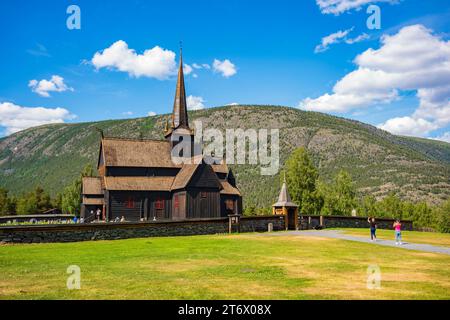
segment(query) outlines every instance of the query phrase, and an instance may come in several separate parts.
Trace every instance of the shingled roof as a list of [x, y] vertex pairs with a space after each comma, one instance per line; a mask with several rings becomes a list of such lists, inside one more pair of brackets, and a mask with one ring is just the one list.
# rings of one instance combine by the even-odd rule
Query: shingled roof
[[219, 192], [222, 194], [231, 195], [235, 195], [239, 196], [241, 195], [239, 190], [231, 185], [228, 181], [223, 181], [221, 182], [223, 189]]
[[181, 168], [181, 165], [174, 164], [171, 159], [171, 146], [169, 141], [161, 140], [138, 140], [114, 138], [104, 138], [102, 141], [102, 149], [105, 165], [115, 167], [140, 167]]
[[277, 203], [273, 204], [273, 207], [298, 207], [298, 205], [292, 202], [288, 191], [286, 181], [284, 181], [284, 182], [281, 189]]
[[82, 180], [82, 194], [87, 195], [101, 195], [103, 194], [101, 184], [101, 178], [93, 177], [83, 177]]
[[174, 181], [174, 177], [105, 177], [105, 184], [107, 190], [121, 191], [149, 191], [147, 190], [156, 191], [171, 191], [171, 187]]
[[176, 176], [172, 185], [171, 189], [174, 190], [185, 188], [191, 179], [200, 164], [185, 164]]
[[85, 197], [84, 195], [83, 200], [83, 204], [86, 205], [95, 205], [99, 206], [104, 204], [104, 198], [95, 198]]

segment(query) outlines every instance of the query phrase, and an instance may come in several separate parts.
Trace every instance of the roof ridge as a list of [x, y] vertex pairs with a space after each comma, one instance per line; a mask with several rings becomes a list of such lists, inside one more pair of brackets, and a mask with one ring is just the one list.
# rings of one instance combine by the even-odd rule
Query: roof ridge
[[136, 138], [132, 138], [114, 137], [105, 137], [101, 140], [113, 140], [122, 141], [141, 142], [162, 142], [167, 143], [170, 141], [164, 140], [148, 139]]

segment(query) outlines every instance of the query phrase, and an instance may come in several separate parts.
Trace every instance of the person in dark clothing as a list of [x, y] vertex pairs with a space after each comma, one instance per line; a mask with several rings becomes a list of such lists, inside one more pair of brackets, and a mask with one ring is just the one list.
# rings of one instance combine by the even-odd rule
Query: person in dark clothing
[[371, 217], [369, 217], [368, 220], [370, 227], [371, 241], [375, 241], [377, 240], [376, 235], [377, 224], [376, 223], [375, 218]]

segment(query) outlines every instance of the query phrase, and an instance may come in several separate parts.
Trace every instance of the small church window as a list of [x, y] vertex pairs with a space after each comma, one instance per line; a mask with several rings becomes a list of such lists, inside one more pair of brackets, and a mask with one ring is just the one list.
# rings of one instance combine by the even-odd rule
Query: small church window
[[207, 198], [207, 192], [201, 192], [201, 198]]
[[125, 207], [130, 209], [134, 208], [134, 201], [133, 197], [128, 197], [125, 203]]
[[164, 209], [164, 200], [160, 199], [157, 199], [155, 202], [155, 209], [159, 210]]
[[230, 199], [228, 199], [225, 201], [226, 209], [229, 210], [233, 210], [234, 212], [234, 201]]

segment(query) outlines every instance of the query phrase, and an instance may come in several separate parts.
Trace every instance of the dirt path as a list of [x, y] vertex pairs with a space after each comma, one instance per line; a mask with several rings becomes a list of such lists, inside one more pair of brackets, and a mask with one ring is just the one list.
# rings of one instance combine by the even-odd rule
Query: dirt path
[[404, 242], [402, 245], [396, 245], [395, 240], [382, 240], [378, 239], [377, 241], [373, 242], [368, 238], [356, 236], [348, 235], [339, 230], [310, 230], [306, 231], [292, 231], [273, 233], [265, 233], [261, 235], [280, 236], [290, 236], [313, 237], [320, 237], [338, 239], [360, 242], [373, 244], [376, 245], [386, 246], [419, 251], [444, 254], [450, 255], [450, 248], [437, 246], [428, 244], [420, 244]]

